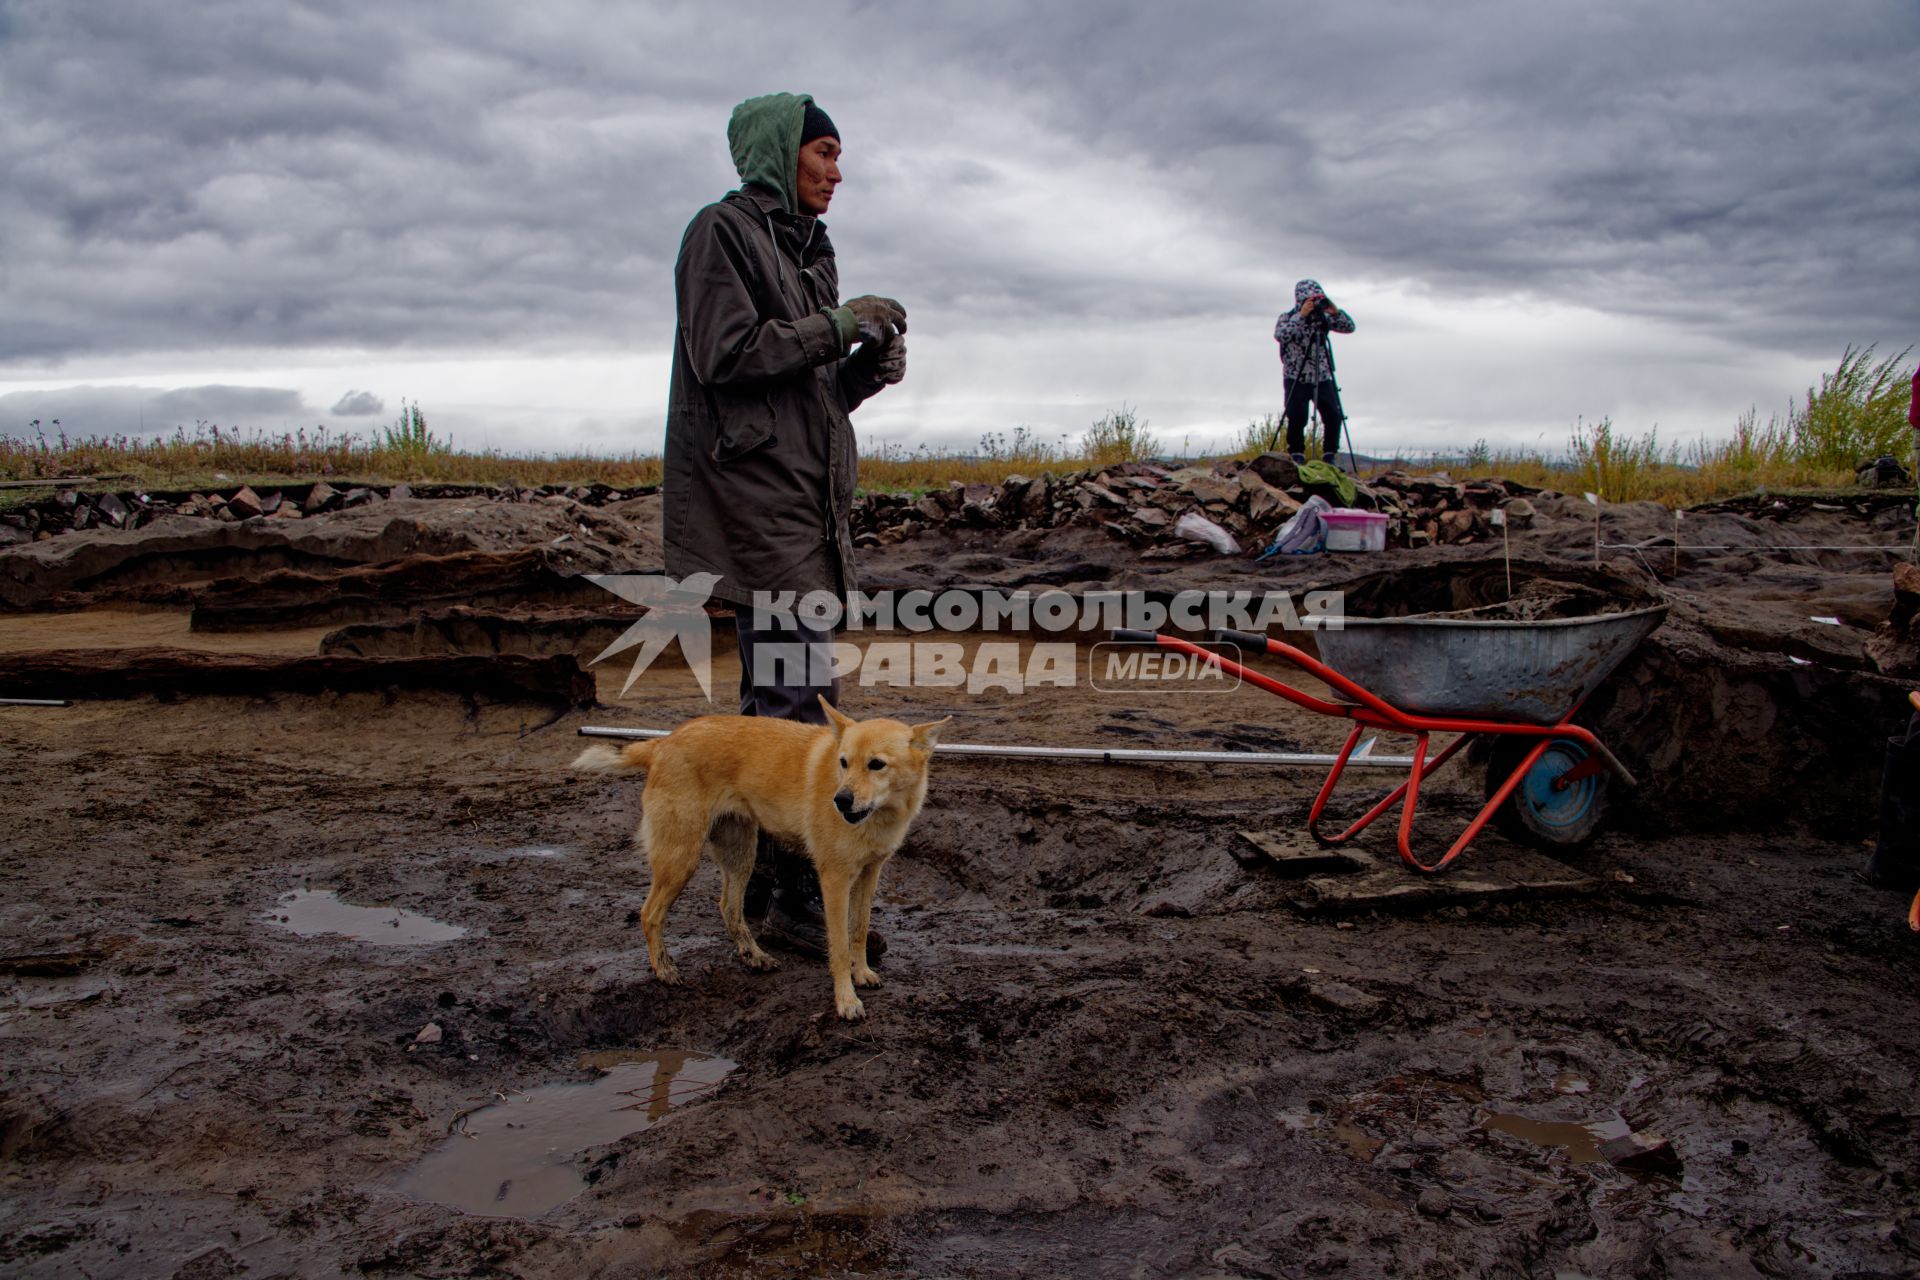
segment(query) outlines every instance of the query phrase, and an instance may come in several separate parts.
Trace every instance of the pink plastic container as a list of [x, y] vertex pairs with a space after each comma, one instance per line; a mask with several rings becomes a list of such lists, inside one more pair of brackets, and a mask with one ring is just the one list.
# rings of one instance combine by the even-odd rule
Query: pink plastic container
[[1323, 517], [1327, 530], [1326, 549], [1330, 551], [1377, 552], [1385, 549], [1388, 518], [1383, 514], [1355, 509], [1335, 508], [1325, 513]]

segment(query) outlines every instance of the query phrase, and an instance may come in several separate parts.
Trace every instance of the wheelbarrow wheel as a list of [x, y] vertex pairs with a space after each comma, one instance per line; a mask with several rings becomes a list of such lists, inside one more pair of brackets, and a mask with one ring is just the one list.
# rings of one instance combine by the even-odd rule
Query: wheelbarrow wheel
[[[1562, 782], [1563, 777], [1589, 760], [1589, 749], [1572, 739], [1555, 738], [1494, 816], [1495, 826], [1511, 839], [1545, 849], [1575, 849], [1590, 843], [1602, 826], [1607, 808], [1609, 775], [1606, 771], [1588, 772], [1570, 782]], [[1537, 743], [1537, 739], [1503, 735], [1494, 743], [1486, 774], [1485, 794], [1490, 800]]]

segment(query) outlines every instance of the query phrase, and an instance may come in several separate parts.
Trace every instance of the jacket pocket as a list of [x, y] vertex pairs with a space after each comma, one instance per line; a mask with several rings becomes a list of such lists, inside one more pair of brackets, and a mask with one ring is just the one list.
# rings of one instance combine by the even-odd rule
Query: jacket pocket
[[764, 396], [713, 395], [712, 399], [716, 426], [712, 456], [717, 463], [729, 462], [770, 444], [774, 441], [775, 418], [770, 401]]

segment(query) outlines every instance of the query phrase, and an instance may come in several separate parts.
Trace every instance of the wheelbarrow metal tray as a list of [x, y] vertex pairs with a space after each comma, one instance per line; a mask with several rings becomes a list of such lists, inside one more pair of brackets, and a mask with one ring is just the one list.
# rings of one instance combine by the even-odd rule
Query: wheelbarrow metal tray
[[1528, 621], [1478, 620], [1418, 616], [1399, 619], [1344, 618], [1336, 630], [1326, 618], [1316, 636], [1322, 662], [1401, 710], [1415, 714], [1553, 725], [1589, 696], [1666, 617], [1666, 604], [1626, 612], [1577, 618]]

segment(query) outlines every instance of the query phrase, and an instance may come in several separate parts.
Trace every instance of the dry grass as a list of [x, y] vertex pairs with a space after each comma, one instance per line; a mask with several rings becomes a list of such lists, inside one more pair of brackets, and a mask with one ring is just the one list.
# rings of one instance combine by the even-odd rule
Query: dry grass
[[151, 440], [119, 435], [70, 438], [55, 425], [52, 438], [36, 431], [35, 439], [0, 438], [0, 479], [16, 480], [76, 476], [122, 477], [127, 485], [149, 489], [188, 489], [240, 483], [326, 480], [380, 483], [429, 481], [483, 485], [604, 484], [629, 488], [660, 483], [660, 458], [651, 455], [514, 457], [497, 451], [458, 452], [426, 431], [423, 420], [409, 417], [376, 439], [332, 432], [325, 428], [276, 435], [222, 428], [204, 423]]
[[[1728, 440], [1680, 444], [1660, 441], [1656, 430], [1636, 438], [1618, 431], [1610, 420], [1575, 425], [1564, 454], [1491, 450], [1483, 441], [1444, 468], [1457, 477], [1496, 476], [1566, 492], [1594, 491], [1610, 502], [1649, 500], [1680, 507], [1762, 489], [1828, 489], [1851, 485], [1858, 461], [1887, 454], [1906, 459], [1913, 445], [1905, 421], [1910, 349], [1875, 363], [1872, 349], [1847, 349], [1837, 368], [1781, 419], [1760, 424], [1755, 409], [1742, 416]], [[97, 475], [143, 489], [187, 489], [239, 483], [431, 481], [483, 485], [605, 484], [620, 489], [659, 484], [662, 469], [658, 455], [510, 456], [497, 451], [459, 452], [431, 432], [418, 405], [409, 405], [398, 423], [370, 437], [329, 432], [249, 433], [203, 423], [154, 440], [112, 435], [69, 438], [57, 423], [32, 423], [27, 439], [0, 435], [0, 480]], [[862, 487], [876, 491], [923, 491], [960, 483], [998, 483], [1008, 476], [1104, 466], [1160, 454], [1160, 443], [1135, 411], [1125, 407], [1096, 421], [1077, 441], [1065, 435], [1047, 441], [1025, 427], [982, 435], [978, 449], [966, 454], [869, 440], [860, 461]], [[1273, 446], [1284, 425], [1270, 417], [1251, 422], [1235, 446], [1242, 457]]]
[[1847, 348], [1835, 372], [1822, 375], [1820, 387], [1808, 389], [1803, 403], [1790, 408], [1785, 422], [1775, 417], [1761, 427], [1756, 409], [1746, 411], [1727, 440], [1661, 444], [1656, 430], [1636, 438], [1617, 433], [1610, 420], [1576, 425], [1563, 458], [1548, 458], [1538, 453], [1491, 451], [1482, 441], [1453, 472], [1465, 476], [1497, 476], [1569, 492], [1595, 492], [1609, 502], [1652, 500], [1670, 506], [1684, 506], [1764, 489], [1773, 491], [1830, 489], [1851, 486], [1859, 463], [1889, 454], [1913, 466], [1914, 440], [1905, 420], [1914, 368], [1904, 363], [1912, 348], [1874, 363], [1872, 349]]

